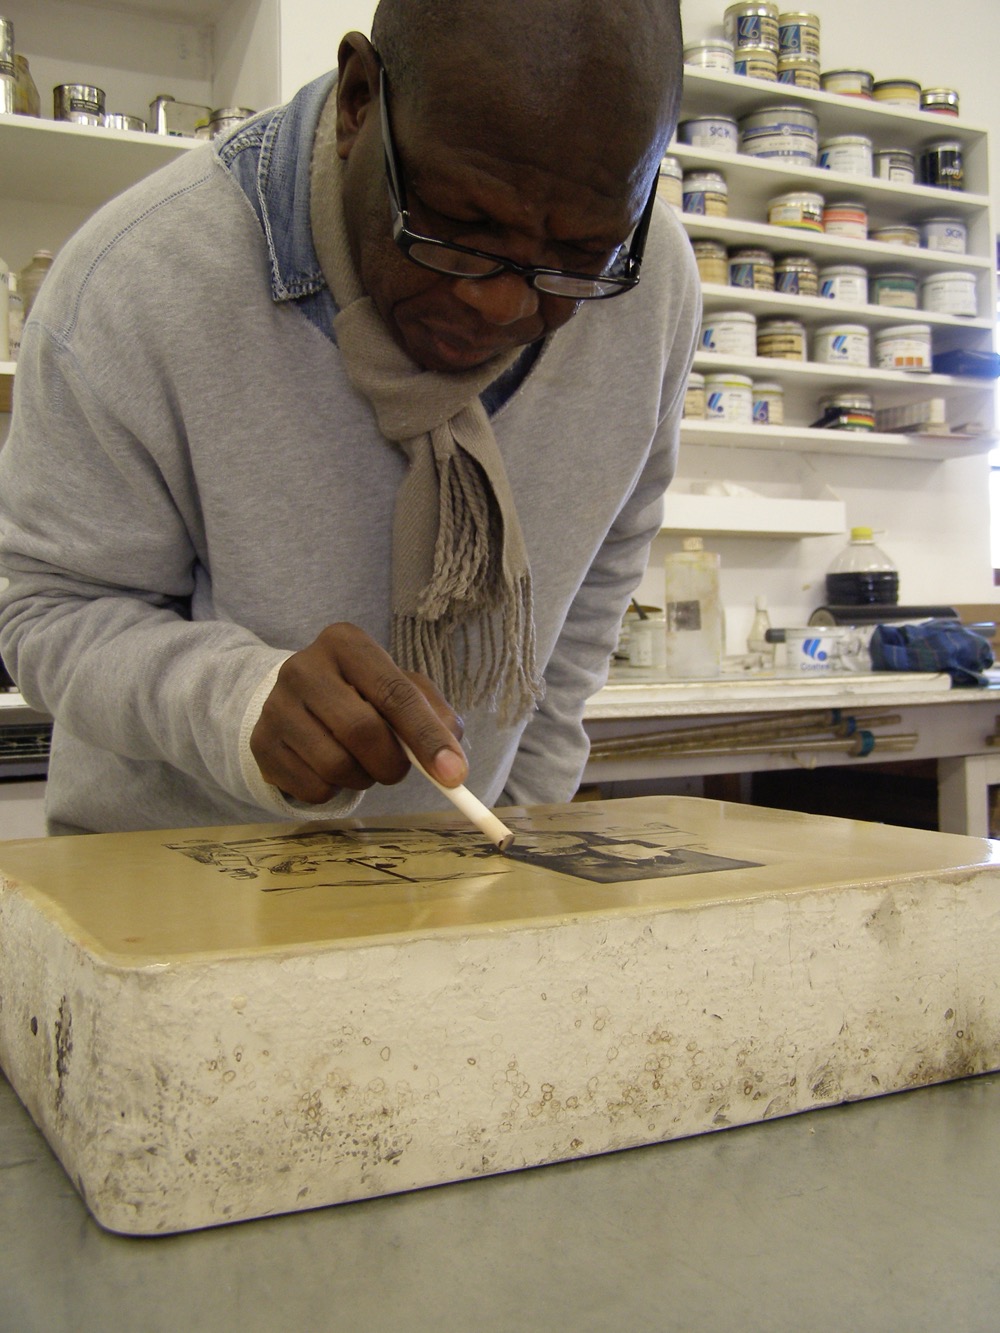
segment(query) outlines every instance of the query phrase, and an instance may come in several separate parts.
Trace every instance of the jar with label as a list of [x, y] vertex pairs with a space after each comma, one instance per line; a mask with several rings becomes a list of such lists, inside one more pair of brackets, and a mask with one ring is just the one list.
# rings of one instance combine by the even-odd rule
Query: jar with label
[[928, 249], [953, 253], [966, 253], [967, 245], [967, 226], [962, 219], [955, 217], [935, 217], [920, 222], [920, 235], [923, 246]]
[[924, 324], [897, 325], [877, 332], [874, 338], [875, 364], [878, 369], [923, 373], [932, 371], [932, 347], [930, 326]]
[[806, 357], [806, 334], [805, 327], [799, 320], [769, 319], [761, 322], [757, 334], [757, 355], [763, 357], [804, 361]]
[[779, 53], [783, 55], [803, 57], [819, 62], [820, 58], [820, 20], [817, 14], [805, 11], [791, 11], [779, 14], [778, 24], [779, 46]]
[[779, 56], [777, 64], [777, 82], [809, 90], [818, 91], [820, 87], [820, 73], [818, 61], [792, 57]]
[[729, 284], [739, 288], [756, 290], [773, 291], [775, 284], [775, 266], [773, 257], [768, 250], [747, 248], [730, 251], [729, 257]]
[[772, 381], [754, 381], [752, 387], [752, 400], [753, 424], [758, 425], [782, 425], [784, 421], [784, 391], [779, 383]]
[[700, 278], [703, 283], [726, 284], [728, 280], [728, 257], [725, 245], [717, 241], [704, 239], [696, 239], [691, 242]]
[[854, 201], [830, 203], [825, 206], [823, 212], [823, 230], [826, 234], [865, 240], [868, 234], [868, 213], [864, 203]]
[[751, 377], [731, 372], [724, 372], [717, 374], [705, 374], [706, 418], [715, 422], [745, 424], [752, 424], [752, 382]]
[[778, 55], [772, 48], [761, 46], [739, 46], [734, 53], [734, 71], [736, 75], [772, 82], [776, 81], [778, 76]]
[[666, 629], [665, 638], [665, 670], [669, 676], [677, 678], [700, 678], [716, 676], [720, 673], [723, 649], [720, 579], [720, 559], [719, 554], [705, 551], [701, 536], [683, 539], [683, 550], [665, 556]]
[[691, 146], [720, 152], [737, 153], [739, 149], [739, 131], [735, 118], [726, 116], [704, 116], [682, 121], [678, 126], [677, 134], [680, 142]]
[[775, 290], [782, 293], [806, 296], [816, 296], [818, 292], [818, 265], [808, 256], [792, 256], [780, 257], [775, 263]]
[[881, 243], [894, 245], [916, 247], [920, 247], [920, 233], [917, 227], [905, 224], [895, 224], [873, 230], [870, 234], [870, 238]]
[[779, 47], [779, 6], [772, 3], [738, 3], [727, 6], [723, 16], [723, 31], [736, 50], [741, 46], [766, 46], [778, 53]]
[[839, 69], [821, 72], [820, 83], [822, 91], [871, 100], [873, 96], [874, 76], [870, 71], [858, 69]]
[[920, 97], [920, 106], [921, 110], [955, 117], [959, 117], [959, 94], [957, 90], [943, 87], [923, 88]]
[[635, 618], [629, 623], [628, 644], [628, 662], [630, 667], [637, 668], [664, 670], [666, 664], [665, 655], [665, 643], [666, 621], [665, 616], [654, 608], [650, 612], [644, 609], [644, 614]]
[[77, 84], [60, 84], [53, 88], [54, 119], [95, 126], [101, 126], [105, 112], [105, 91], [93, 85]]
[[816, 328], [813, 337], [812, 360], [822, 364], [864, 366], [870, 365], [870, 334], [866, 325], [839, 323]]
[[698, 215], [724, 217], [728, 215], [728, 192], [725, 178], [721, 173], [710, 171], [694, 171], [684, 173], [682, 190], [683, 212]]
[[826, 299], [860, 305], [868, 304], [868, 280], [867, 271], [863, 266], [849, 265], [834, 265], [819, 270], [819, 295]]
[[853, 390], [839, 392], [821, 397], [819, 401], [821, 416], [819, 421], [814, 424], [823, 428], [864, 432], [875, 431], [875, 416], [873, 400], [871, 395], [862, 391]]
[[785, 165], [815, 166], [818, 155], [818, 119], [815, 113], [794, 103], [769, 107], [742, 117], [739, 122], [739, 150], [752, 157], [775, 161]]
[[678, 210], [683, 210], [683, 170], [679, 161], [674, 156], [663, 156], [660, 164], [657, 187], [657, 196]]
[[28, 318], [41, 285], [53, 262], [53, 254], [43, 249], [35, 252], [31, 261], [19, 273], [19, 289], [22, 297], [25, 321]]
[[732, 41], [723, 37], [717, 37], [684, 44], [683, 59], [684, 64], [700, 68], [713, 69], [732, 74], [734, 67], [734, 50]]
[[699, 347], [701, 351], [733, 356], [756, 356], [756, 317], [751, 313], [737, 310], [712, 312], [703, 317]]
[[873, 151], [873, 171], [877, 178], [903, 184], [914, 184], [916, 176], [916, 158], [913, 152], [904, 148], [886, 148]]
[[686, 388], [682, 414], [684, 419], [704, 419], [706, 415], [706, 397], [705, 376], [697, 372], [690, 372], [688, 378]]
[[823, 231], [823, 212], [825, 201], [822, 195], [813, 192], [795, 191], [773, 197], [768, 204], [768, 221], [769, 225], [792, 227], [819, 233]]
[[897, 308], [907, 308], [916, 309], [918, 305], [918, 287], [916, 275], [900, 270], [874, 275], [869, 282], [869, 299], [872, 304]]
[[920, 183], [941, 189], [960, 190], [964, 189], [964, 163], [962, 145], [956, 141], [942, 141], [928, 145], [920, 151], [919, 170]]
[[888, 105], [895, 105], [919, 109], [920, 104], [921, 86], [918, 82], [906, 79], [884, 79], [875, 82], [872, 90], [873, 100]]
[[873, 152], [871, 139], [862, 135], [839, 135], [820, 142], [818, 165], [822, 168], [841, 173], [870, 177], [873, 173]]
[[15, 56], [15, 111], [19, 114], [40, 118], [41, 114], [41, 104], [39, 91], [31, 74], [28, 59], [18, 52]]
[[976, 318], [977, 312], [976, 276], [973, 272], [961, 271], [947, 271], [926, 275], [920, 282], [920, 308], [925, 311], [954, 316]]

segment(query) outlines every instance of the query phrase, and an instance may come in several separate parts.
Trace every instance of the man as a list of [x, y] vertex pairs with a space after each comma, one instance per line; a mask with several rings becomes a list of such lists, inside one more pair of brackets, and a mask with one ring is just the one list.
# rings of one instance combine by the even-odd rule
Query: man
[[27, 701], [55, 716], [47, 802], [52, 831], [135, 829], [349, 814], [364, 796], [363, 814], [413, 812], [445, 804], [421, 775], [410, 772], [399, 738], [445, 786], [467, 781], [487, 804], [569, 800], [586, 759], [583, 703], [603, 681], [623, 610], [643, 568], [674, 461], [678, 424], [699, 312], [697, 274], [678, 220], [653, 198], [659, 161], [673, 132], [680, 88], [680, 26], [677, 0], [549, 0], [512, 11], [489, 0], [381, 0], [370, 41], [353, 32], [341, 44], [338, 71], [113, 200], [63, 248], [25, 329], [10, 438], [0, 458], [1, 652]]

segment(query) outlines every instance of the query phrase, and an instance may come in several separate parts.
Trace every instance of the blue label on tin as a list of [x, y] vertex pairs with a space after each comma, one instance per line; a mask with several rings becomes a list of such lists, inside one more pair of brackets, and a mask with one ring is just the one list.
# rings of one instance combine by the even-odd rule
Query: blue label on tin
[[729, 268], [729, 281], [731, 286], [753, 289], [755, 285], [754, 278], [754, 268], [752, 264], [731, 264]]
[[704, 192], [685, 192], [683, 195], [683, 212], [691, 214], [705, 215], [706, 211], [706, 197]]
[[721, 416], [724, 415], [724, 409], [723, 394], [718, 391], [712, 391], [707, 396], [706, 401], [707, 411], [709, 415]]
[[820, 285], [819, 295], [824, 298], [835, 299], [836, 295], [836, 284], [834, 280], [826, 279]]
[[737, 17], [736, 26], [737, 44], [745, 46], [757, 46], [765, 44], [761, 16], [755, 15]]
[[799, 276], [797, 272], [783, 272], [781, 273], [776, 273], [775, 290], [779, 292], [798, 294], [800, 290], [799, 281]]
[[779, 48], [782, 55], [789, 56], [800, 55], [803, 51], [803, 26], [799, 24], [782, 24], [779, 28]]
[[769, 405], [767, 400], [759, 400], [754, 402], [753, 407], [753, 422], [756, 424], [769, 424]]
[[702, 333], [701, 344], [705, 350], [716, 350], [716, 345], [714, 339], [714, 329], [710, 328], [705, 328]]

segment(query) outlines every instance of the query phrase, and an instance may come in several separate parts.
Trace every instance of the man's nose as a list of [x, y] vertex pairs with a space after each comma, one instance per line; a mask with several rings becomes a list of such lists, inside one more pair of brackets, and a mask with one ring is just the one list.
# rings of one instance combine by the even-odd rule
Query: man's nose
[[474, 280], [458, 277], [453, 284], [454, 293], [462, 301], [477, 311], [486, 322], [498, 326], [507, 325], [532, 316], [537, 312], [539, 305], [538, 293], [524, 279], [513, 273], [503, 272], [489, 278]]

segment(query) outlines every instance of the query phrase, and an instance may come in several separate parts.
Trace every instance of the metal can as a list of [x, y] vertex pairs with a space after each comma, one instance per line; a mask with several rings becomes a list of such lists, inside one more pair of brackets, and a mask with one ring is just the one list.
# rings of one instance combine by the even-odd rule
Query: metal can
[[819, 270], [819, 295], [826, 299], [860, 305], [866, 304], [868, 299], [868, 278], [867, 271], [863, 266], [849, 265], [834, 265]]
[[958, 117], [959, 113], [959, 94], [957, 90], [940, 87], [922, 89], [920, 96], [920, 108], [926, 111]]
[[812, 259], [806, 256], [788, 256], [775, 261], [775, 290], [783, 293], [807, 296], [816, 296], [818, 292], [818, 267]]
[[770, 252], [764, 249], [744, 248], [730, 251], [728, 265], [729, 285], [746, 289], [773, 291], [775, 283], [775, 268], [774, 259]]
[[919, 108], [922, 89], [920, 83], [912, 80], [895, 78], [880, 80], [874, 83], [872, 91], [873, 99], [884, 104], [906, 106]]
[[732, 41], [725, 38], [713, 38], [687, 43], [684, 47], [683, 58], [684, 64], [695, 67], [720, 70], [724, 72], [732, 73], [734, 69], [734, 50]]
[[877, 178], [904, 184], [913, 184], [916, 177], [916, 160], [913, 152], [904, 148], [887, 148], [874, 151], [873, 156], [874, 173]]
[[741, 151], [753, 157], [779, 161], [791, 165], [815, 166], [818, 154], [818, 119], [815, 113], [797, 104], [767, 107], [743, 117], [739, 123], [739, 146]]
[[706, 239], [696, 239], [691, 242], [701, 282], [725, 285], [728, 281], [728, 259], [725, 245], [717, 241]]
[[752, 381], [752, 417], [754, 425], [784, 425], [784, 391], [781, 385], [773, 381]]
[[916, 309], [918, 305], [918, 282], [914, 274], [902, 270], [881, 273], [871, 277], [869, 284], [869, 299], [872, 304], [891, 307]]
[[943, 189], [962, 190], [964, 183], [964, 169], [962, 144], [956, 141], [941, 141], [925, 146], [920, 153], [920, 183]]
[[752, 381], [749, 376], [728, 372], [705, 375], [706, 411], [707, 419], [720, 422], [753, 423], [753, 400]]
[[734, 73], [738, 75], [773, 82], [777, 80], [778, 56], [773, 48], [764, 46], [741, 46], [736, 49], [734, 57]]
[[241, 124], [256, 113], [253, 109], [242, 107], [227, 107], [213, 110], [209, 118], [209, 134], [211, 138], [218, 137]]
[[821, 72], [820, 85], [823, 91], [842, 95], [859, 97], [869, 100], [873, 97], [874, 76], [870, 71], [858, 69], [840, 69]]
[[828, 203], [823, 210], [823, 230], [826, 234], [865, 240], [868, 234], [868, 219], [867, 208], [861, 201]]
[[977, 312], [976, 279], [974, 272], [960, 271], [947, 271], [926, 275], [920, 283], [920, 308], [926, 311], [955, 316], [976, 318]]
[[820, 57], [820, 21], [817, 14], [804, 11], [794, 11], [779, 14], [778, 24], [779, 38], [779, 50], [782, 55], [805, 57], [818, 62]]
[[706, 415], [706, 401], [705, 376], [697, 372], [691, 372], [688, 377], [686, 388], [682, 414], [685, 419], [704, 419]]
[[875, 365], [881, 369], [910, 371], [924, 373], [932, 370], [932, 350], [930, 326], [923, 324], [897, 325], [875, 333]]
[[906, 224], [895, 224], [877, 229], [870, 233], [870, 238], [886, 244], [915, 247], [920, 247], [920, 233], [917, 227]]
[[966, 253], [967, 245], [967, 225], [962, 219], [955, 217], [936, 217], [923, 220], [920, 224], [920, 234], [923, 246], [928, 249], [956, 253]]
[[820, 423], [824, 428], [859, 431], [873, 431], [875, 427], [874, 403], [871, 395], [860, 391], [853, 390], [836, 393], [820, 397], [819, 406], [822, 415]]
[[730, 39], [737, 50], [741, 46], [767, 46], [777, 52], [779, 48], [779, 8], [777, 4], [769, 3], [748, 4], [740, 3], [728, 6], [724, 12], [723, 27], [726, 37]]
[[756, 351], [758, 356], [789, 360], [806, 360], [806, 333], [804, 324], [797, 320], [767, 319], [760, 324], [757, 333]]
[[736, 153], [739, 149], [739, 131], [735, 118], [726, 116], [703, 116], [679, 122], [677, 134], [681, 143], [721, 152]]
[[663, 199], [674, 208], [680, 211], [683, 207], [683, 170], [679, 161], [674, 156], [664, 156], [660, 162], [657, 190], [658, 197]]
[[820, 142], [818, 165], [822, 168], [837, 172], [862, 176], [873, 176], [873, 152], [871, 139], [862, 135], [840, 135]]
[[823, 231], [823, 211], [825, 203], [823, 196], [810, 192], [795, 191], [775, 197], [768, 202], [768, 221], [770, 225], [784, 226], [819, 232]]
[[146, 132], [146, 123], [143, 119], [126, 114], [116, 113], [107, 113], [102, 120], [104, 128], [142, 132]]
[[814, 91], [820, 89], [820, 72], [818, 62], [806, 59], [780, 56], [777, 65], [777, 81], [781, 83]]
[[103, 90], [93, 85], [77, 84], [63, 84], [53, 87], [54, 119], [89, 125], [102, 126], [105, 111], [105, 94]]
[[178, 101], [170, 95], [160, 94], [150, 103], [148, 124], [152, 132], [169, 136], [188, 137], [196, 137], [201, 126], [207, 129], [212, 110], [206, 106]]
[[706, 171], [696, 171], [683, 174], [682, 205], [684, 213], [723, 217], [728, 216], [728, 192], [725, 179], [721, 173]]
[[870, 332], [866, 325], [838, 323], [817, 328], [813, 336], [813, 360], [822, 364], [865, 366], [870, 365]]
[[14, 26], [12, 20], [0, 17], [0, 73], [16, 77], [16, 62], [14, 40]]
[[706, 315], [702, 321], [698, 350], [732, 356], [755, 356], [757, 351], [756, 336], [756, 317], [751, 313], [743, 311], [718, 311]]

